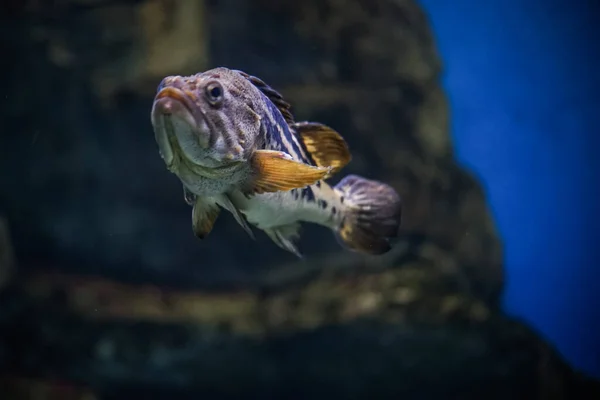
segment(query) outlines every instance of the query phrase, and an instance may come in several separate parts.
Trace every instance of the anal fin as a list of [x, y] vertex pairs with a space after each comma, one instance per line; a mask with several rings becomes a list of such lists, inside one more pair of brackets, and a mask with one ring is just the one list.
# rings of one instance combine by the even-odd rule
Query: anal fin
[[300, 235], [300, 230], [301, 226], [300, 223], [292, 223], [292, 224], [281, 226], [274, 228], [269, 229], [265, 229], [265, 233], [271, 238], [271, 240], [281, 248], [296, 255], [299, 258], [303, 258], [295, 243], [299, 239]]
[[294, 160], [291, 156], [284, 152], [271, 150], [257, 150], [251, 160], [253, 172], [252, 180], [249, 182], [249, 189], [251, 193], [263, 193], [283, 191], [288, 191], [295, 188], [302, 188], [310, 185], [329, 176], [332, 167], [316, 167]]
[[306, 149], [318, 166], [323, 167], [332, 167], [331, 175], [338, 172], [350, 162], [352, 157], [346, 142], [340, 134], [333, 129], [323, 124], [314, 122], [303, 121], [294, 123], [290, 125], [295, 131], [300, 138]]
[[227, 194], [219, 196], [217, 201], [221, 206], [231, 212], [235, 219], [238, 223], [247, 233], [252, 239], [255, 239], [254, 233], [252, 231], [244, 216], [237, 207], [233, 204], [229, 195]]
[[207, 198], [196, 197], [193, 207], [192, 214], [192, 228], [196, 237], [203, 239], [211, 232], [216, 221], [220, 213], [221, 209], [213, 199]]

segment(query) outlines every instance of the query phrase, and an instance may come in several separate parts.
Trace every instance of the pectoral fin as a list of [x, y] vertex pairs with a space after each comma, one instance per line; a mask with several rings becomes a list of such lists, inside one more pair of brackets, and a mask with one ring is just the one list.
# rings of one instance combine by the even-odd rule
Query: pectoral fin
[[298, 122], [290, 125], [296, 132], [317, 165], [321, 167], [332, 167], [331, 174], [335, 174], [351, 161], [351, 154], [346, 142], [340, 134], [328, 126], [319, 123], [311, 122]]
[[251, 161], [254, 174], [250, 183], [250, 191], [254, 193], [261, 193], [283, 191], [288, 191], [295, 188], [301, 188], [313, 184], [318, 181], [327, 177], [332, 169], [329, 167], [317, 167], [293, 160], [291, 156], [284, 152], [271, 150], [257, 150]]
[[196, 237], [203, 239], [212, 231], [214, 224], [220, 213], [220, 209], [214, 200], [200, 197], [196, 197], [192, 212], [192, 225], [193, 231]]

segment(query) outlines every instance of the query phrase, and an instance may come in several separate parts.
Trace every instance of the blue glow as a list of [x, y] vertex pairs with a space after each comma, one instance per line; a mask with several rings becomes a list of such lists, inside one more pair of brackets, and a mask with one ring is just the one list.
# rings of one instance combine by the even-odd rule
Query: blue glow
[[480, 177], [489, 199], [494, 217], [504, 241], [507, 282], [503, 301], [507, 312], [523, 318], [544, 335], [576, 367], [600, 378], [600, 294], [599, 242], [597, 238], [600, 176], [600, 49], [599, 40], [600, 14], [589, 3], [561, 0], [420, 0], [431, 21], [445, 70], [443, 81], [451, 103], [452, 134], [458, 159]]

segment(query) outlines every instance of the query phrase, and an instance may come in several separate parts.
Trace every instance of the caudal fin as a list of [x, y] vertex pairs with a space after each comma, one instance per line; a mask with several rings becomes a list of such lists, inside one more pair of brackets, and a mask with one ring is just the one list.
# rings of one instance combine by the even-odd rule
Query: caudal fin
[[343, 246], [351, 250], [374, 255], [379, 255], [387, 252], [392, 248], [390, 241], [397, 237], [401, 221], [401, 214], [402, 208], [401, 199], [397, 192], [390, 186], [384, 183], [368, 179], [355, 175], [348, 175], [333, 188], [341, 197], [344, 207], [344, 218], [336, 233], [337, 238]]

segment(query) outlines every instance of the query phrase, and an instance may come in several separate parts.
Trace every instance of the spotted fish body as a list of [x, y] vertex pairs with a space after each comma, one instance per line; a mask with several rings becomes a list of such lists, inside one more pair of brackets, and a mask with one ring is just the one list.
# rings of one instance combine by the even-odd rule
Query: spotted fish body
[[166, 77], [159, 87], [152, 111], [152, 121], [160, 153], [168, 168], [183, 182], [185, 200], [193, 206], [192, 221], [195, 234], [202, 239], [210, 232], [221, 208], [229, 210], [251, 236], [250, 224], [262, 230], [280, 247], [300, 256], [295, 242], [299, 237], [300, 222], [314, 223], [330, 228], [346, 248], [366, 253], [380, 254], [390, 250], [390, 240], [396, 236], [400, 224], [401, 210], [400, 198], [391, 187], [383, 183], [352, 175], [346, 177], [333, 188], [325, 180], [345, 166], [351, 158], [346, 142], [338, 133], [323, 124], [312, 122], [295, 122], [287, 104], [281, 95], [261, 80], [243, 72], [224, 68], [217, 68], [189, 77]]
[[[271, 193], [257, 194], [253, 196], [244, 196], [238, 192], [233, 194], [232, 201], [244, 214], [249, 223], [264, 231], [281, 247], [300, 256], [298, 249], [293, 244], [291, 239], [299, 236], [300, 222], [314, 223], [335, 229], [340, 225], [342, 218], [341, 214], [343, 197], [334, 191], [332, 187], [322, 179], [314, 184], [299, 188]], [[284, 152], [308, 165], [317, 166], [299, 138], [294, 128], [294, 123], [290, 126], [278, 108], [270, 99], [263, 95], [266, 109], [264, 148]]]

